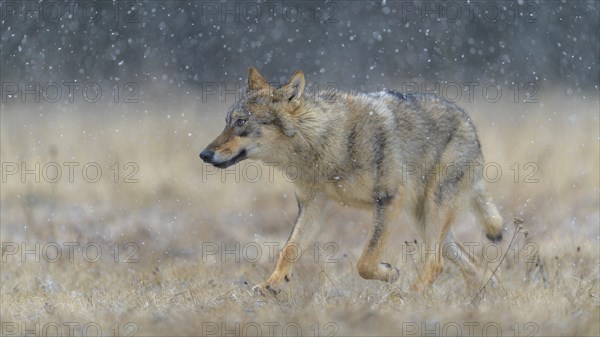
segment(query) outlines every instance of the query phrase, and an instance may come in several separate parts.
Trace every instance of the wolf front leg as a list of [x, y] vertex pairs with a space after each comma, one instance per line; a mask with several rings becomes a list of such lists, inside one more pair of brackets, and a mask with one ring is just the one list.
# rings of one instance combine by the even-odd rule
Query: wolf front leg
[[286, 243], [280, 252], [278, 261], [275, 269], [266, 282], [262, 282], [252, 288], [255, 293], [263, 294], [268, 292], [275, 295], [279, 293], [285, 284], [291, 280], [292, 274], [293, 264], [300, 259], [302, 252], [306, 252], [312, 241], [318, 225], [321, 221], [321, 216], [324, 203], [324, 198], [320, 193], [314, 192], [299, 191], [296, 195], [299, 211], [291, 233]]
[[360, 276], [366, 279], [374, 279], [389, 282], [395, 282], [399, 277], [399, 270], [389, 263], [380, 260], [387, 237], [389, 233], [389, 226], [393, 223], [397, 216], [398, 211], [401, 207], [400, 203], [401, 199], [399, 195], [394, 195], [382, 192], [379, 192], [375, 198], [374, 203], [374, 225], [371, 231], [369, 240], [363, 251], [357, 265]]

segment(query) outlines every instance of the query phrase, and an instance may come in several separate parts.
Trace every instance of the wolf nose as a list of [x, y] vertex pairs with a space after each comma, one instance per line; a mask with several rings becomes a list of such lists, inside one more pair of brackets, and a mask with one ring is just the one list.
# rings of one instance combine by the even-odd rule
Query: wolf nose
[[200, 153], [200, 158], [206, 163], [211, 163], [212, 160], [214, 156], [214, 151], [213, 151], [206, 149]]

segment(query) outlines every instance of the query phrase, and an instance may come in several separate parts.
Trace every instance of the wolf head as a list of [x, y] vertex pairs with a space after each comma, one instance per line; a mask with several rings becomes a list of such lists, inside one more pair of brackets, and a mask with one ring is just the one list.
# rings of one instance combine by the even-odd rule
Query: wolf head
[[231, 106], [227, 113], [225, 129], [200, 154], [200, 158], [205, 162], [220, 168], [225, 168], [235, 164], [247, 158], [262, 160], [267, 162], [280, 160], [277, 156], [285, 152], [282, 148], [296, 135], [296, 131], [294, 119], [304, 103], [303, 93], [305, 84], [304, 75], [300, 70], [296, 70], [287, 83], [277, 88], [272, 87], [261, 75], [256, 68], [250, 67], [248, 75], [248, 86], [239, 100]]

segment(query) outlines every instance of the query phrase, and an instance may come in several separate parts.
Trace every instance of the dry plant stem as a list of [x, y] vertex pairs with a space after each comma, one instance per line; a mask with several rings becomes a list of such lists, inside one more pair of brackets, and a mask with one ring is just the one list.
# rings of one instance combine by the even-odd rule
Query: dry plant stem
[[514, 218], [512, 222], [515, 225], [516, 229], [507, 248], [500, 261], [494, 270], [491, 276], [490, 276], [482, 287], [474, 297], [471, 302], [472, 305], [478, 304], [481, 295], [491, 280], [496, 274], [506, 257], [515, 240], [516, 236], [520, 233], [523, 228], [522, 224], [523, 220], [520, 218]]

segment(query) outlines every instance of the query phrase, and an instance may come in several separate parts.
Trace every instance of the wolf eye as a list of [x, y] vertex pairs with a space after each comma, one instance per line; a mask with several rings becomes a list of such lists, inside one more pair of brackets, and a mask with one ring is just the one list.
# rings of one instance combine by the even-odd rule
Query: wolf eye
[[246, 120], [242, 119], [238, 119], [237, 121], [236, 119], [235, 125], [239, 127], [243, 126], [245, 124]]

